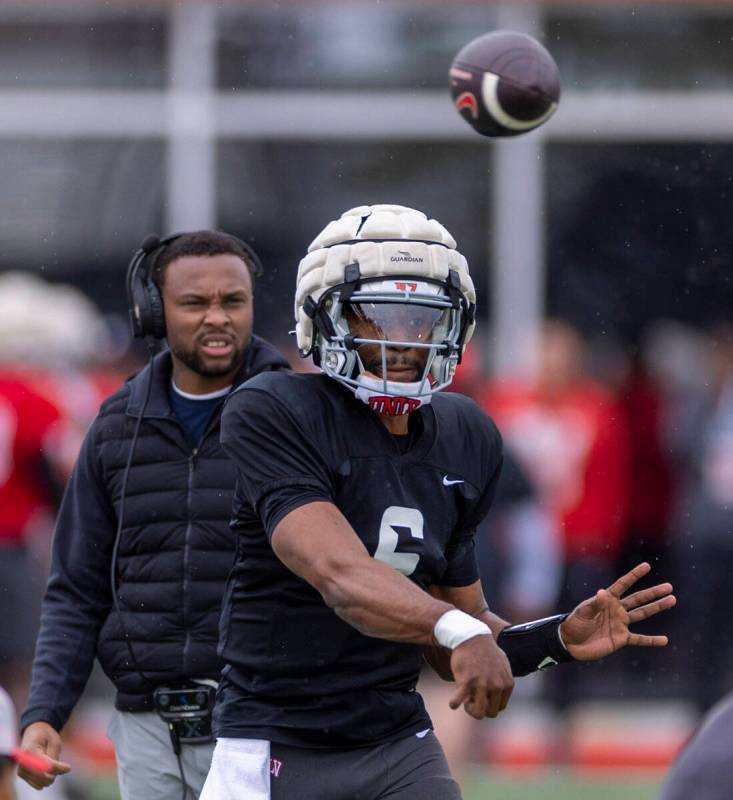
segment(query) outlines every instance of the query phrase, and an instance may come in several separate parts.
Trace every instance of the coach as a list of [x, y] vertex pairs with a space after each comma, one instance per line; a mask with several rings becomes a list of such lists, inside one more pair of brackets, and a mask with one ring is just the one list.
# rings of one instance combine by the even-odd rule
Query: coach
[[253, 278], [262, 270], [254, 252], [242, 241], [221, 232], [199, 231], [158, 240], [149, 236], [127, 270], [133, 332], [149, 339], [167, 337], [168, 347], [105, 402], [87, 434], [60, 508], [53, 544], [53, 555], [34, 660], [29, 704], [22, 718], [22, 748], [50, 756], [52, 767], [44, 774], [21, 768], [19, 774], [33, 787], [42, 789], [70, 767], [60, 760], [62, 729], [87, 682], [96, 656], [117, 690], [110, 735], [115, 746], [122, 799], [198, 797], [209, 767], [214, 742], [186, 743], [190, 738], [209, 739], [207, 718], [198, 719], [192, 737], [176, 724], [171, 726], [155, 711], [164, 703], [174, 707], [181, 693], [160, 699], [161, 686], [175, 691], [194, 688], [186, 697], [204, 705], [222, 666], [216, 652], [219, 613], [224, 586], [234, 555], [234, 537], [228, 529], [236, 471], [219, 444], [221, 406], [227, 393], [241, 381], [263, 371], [287, 369], [287, 362], [270, 344], [253, 335]]

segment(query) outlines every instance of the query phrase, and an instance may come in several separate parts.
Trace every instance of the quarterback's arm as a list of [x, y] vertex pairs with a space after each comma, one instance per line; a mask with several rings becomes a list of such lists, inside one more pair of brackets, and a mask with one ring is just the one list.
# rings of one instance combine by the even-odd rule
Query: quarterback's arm
[[478, 719], [495, 716], [506, 707], [513, 688], [513, 680], [507, 659], [497, 646], [487, 626], [445, 602], [430, 595], [387, 564], [372, 558], [346, 519], [332, 502], [316, 501], [299, 506], [285, 515], [275, 526], [271, 539], [273, 550], [285, 565], [319, 591], [327, 605], [339, 616], [363, 634], [375, 637], [424, 645], [442, 643], [449, 649], [451, 671], [455, 677], [456, 689], [448, 704], [455, 709], [462, 705], [468, 714]]
[[[599, 660], [626, 646], [662, 647], [668, 643], [665, 635], [644, 635], [633, 633], [629, 626], [673, 607], [676, 603], [671, 584], [663, 583], [627, 594], [637, 581], [651, 572], [650, 564], [644, 562], [619, 578], [606, 589], [599, 589], [595, 594], [578, 605], [572, 612], [511, 626], [489, 612], [478, 584], [463, 588], [445, 587], [430, 587], [430, 594], [479, 618], [497, 630], [497, 642], [507, 655], [514, 676], [521, 676], [554, 664], [575, 660]], [[448, 681], [452, 679], [449, 669], [450, 661], [441, 647], [430, 647], [425, 650], [426, 659], [440, 676]]]
[[435, 643], [433, 631], [438, 618], [455, 607], [447, 602], [432, 597], [392, 567], [371, 557], [347, 520], [332, 502], [312, 502], [299, 507], [284, 516], [274, 529], [271, 540], [274, 552], [287, 567], [317, 589], [326, 603], [336, 614], [365, 635], [426, 645]]

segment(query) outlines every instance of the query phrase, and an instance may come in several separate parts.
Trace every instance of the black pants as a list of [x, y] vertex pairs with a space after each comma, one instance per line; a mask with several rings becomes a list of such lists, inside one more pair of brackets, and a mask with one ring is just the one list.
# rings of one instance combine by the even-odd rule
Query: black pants
[[451, 776], [443, 751], [431, 730], [423, 735], [413, 735], [397, 741], [370, 747], [347, 750], [322, 750], [299, 748], [275, 743], [271, 743], [271, 800], [461, 800], [460, 790]]

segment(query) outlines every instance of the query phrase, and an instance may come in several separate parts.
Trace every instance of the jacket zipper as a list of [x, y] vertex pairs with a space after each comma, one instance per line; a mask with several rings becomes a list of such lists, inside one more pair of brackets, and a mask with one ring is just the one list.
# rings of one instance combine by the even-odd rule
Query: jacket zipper
[[182, 592], [182, 614], [185, 633], [185, 640], [183, 650], [183, 674], [188, 674], [187, 667], [189, 646], [191, 637], [187, 619], [187, 605], [186, 601], [188, 589], [189, 573], [190, 540], [192, 527], [191, 516], [193, 483], [194, 483], [195, 460], [199, 448], [194, 448], [188, 459], [188, 482], [186, 500], [186, 512], [187, 520], [184, 549]]
[[[194, 447], [188, 456], [188, 478], [186, 498], [186, 529], [184, 543], [183, 572], [182, 583], [182, 600], [181, 604], [183, 625], [185, 632], [185, 636], [182, 654], [182, 674], [188, 675], [187, 665], [191, 639], [191, 635], [187, 620], [187, 605], [186, 600], [189, 582], [189, 567], [192, 526], [191, 516], [193, 487], [196, 457], [202, 445], [219, 423], [221, 415], [221, 408], [218, 413], [214, 414], [210, 420], [198, 447]], [[154, 416], [147, 419], [158, 419], [172, 421], [183, 432], [183, 425], [174, 417]]]

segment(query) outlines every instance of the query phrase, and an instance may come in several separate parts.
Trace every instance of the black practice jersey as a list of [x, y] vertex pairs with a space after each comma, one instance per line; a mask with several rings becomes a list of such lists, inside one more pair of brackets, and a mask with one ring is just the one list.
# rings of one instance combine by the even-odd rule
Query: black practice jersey
[[419, 432], [405, 452], [374, 413], [339, 383], [325, 376], [273, 373], [256, 376], [229, 397], [222, 420], [222, 444], [239, 468], [233, 524], [237, 532], [236, 560], [227, 585], [220, 627], [220, 653], [226, 662], [215, 714], [216, 736], [258, 738], [303, 746], [355, 746], [398, 738], [431, 726], [415, 687], [422, 661], [421, 646], [364, 636], [336, 615], [312, 586], [288, 570], [271, 550], [270, 538], [280, 519], [298, 507], [317, 500], [335, 503], [371, 554], [405, 574], [418, 585], [467, 586], [478, 580], [474, 543], [475, 530], [490, 506], [501, 463], [501, 439], [494, 425], [472, 400], [457, 394], [440, 394], [418, 412]]

